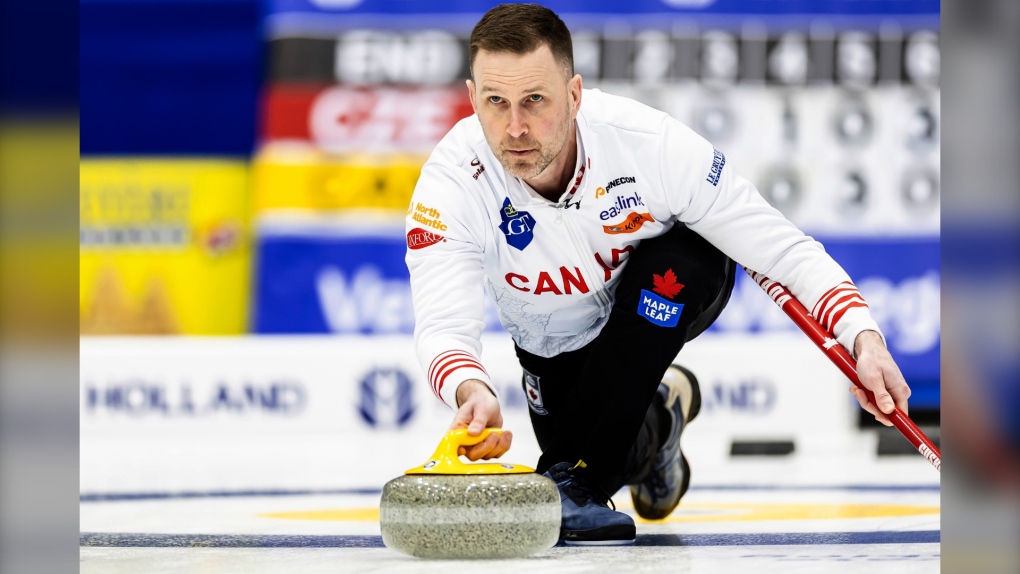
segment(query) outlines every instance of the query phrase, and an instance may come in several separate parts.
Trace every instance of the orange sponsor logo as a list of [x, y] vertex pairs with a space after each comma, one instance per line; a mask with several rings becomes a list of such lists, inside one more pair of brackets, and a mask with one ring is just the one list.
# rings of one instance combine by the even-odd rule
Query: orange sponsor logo
[[608, 234], [621, 234], [632, 233], [640, 229], [645, 222], [653, 222], [655, 221], [649, 213], [643, 213], [631, 212], [624, 221], [616, 224], [603, 226], [604, 232]]

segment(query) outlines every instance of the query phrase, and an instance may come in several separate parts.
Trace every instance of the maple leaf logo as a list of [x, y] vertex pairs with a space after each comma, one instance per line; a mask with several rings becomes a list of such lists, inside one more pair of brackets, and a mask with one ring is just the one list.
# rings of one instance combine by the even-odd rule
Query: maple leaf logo
[[685, 285], [677, 283], [676, 277], [672, 269], [668, 269], [663, 275], [653, 274], [654, 292], [671, 299], [679, 293]]

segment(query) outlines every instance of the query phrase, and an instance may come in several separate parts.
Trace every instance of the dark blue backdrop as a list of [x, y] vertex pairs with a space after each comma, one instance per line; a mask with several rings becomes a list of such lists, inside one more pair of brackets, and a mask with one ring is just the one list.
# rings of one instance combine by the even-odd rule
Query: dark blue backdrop
[[80, 6], [80, 52], [81, 154], [200, 155], [250, 156], [255, 142], [256, 106], [263, 69], [262, 4], [261, 0], [82, 0]]

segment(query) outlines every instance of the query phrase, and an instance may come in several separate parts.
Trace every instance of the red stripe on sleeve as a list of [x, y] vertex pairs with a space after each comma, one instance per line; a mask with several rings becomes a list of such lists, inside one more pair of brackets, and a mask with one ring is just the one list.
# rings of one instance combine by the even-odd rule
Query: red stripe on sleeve
[[438, 354], [431, 364], [428, 373], [428, 378], [433, 391], [442, 400], [440, 393], [443, 385], [447, 377], [453, 372], [462, 368], [468, 367], [477, 369], [489, 376], [487, 372], [478, 360], [472, 354], [459, 350], [451, 350]]
[[868, 306], [863, 300], [859, 300], [851, 303], [839, 310], [832, 318], [831, 323], [831, 327], [826, 327], [831, 331], [834, 326], [838, 323], [848, 309], [852, 308], [859, 307], [867, 308]]
[[818, 301], [811, 311], [811, 315], [817, 319], [823, 314], [829, 300], [840, 292], [847, 290], [856, 290], [856, 287], [850, 282], [844, 282], [828, 290]]
[[430, 381], [434, 379], [435, 371], [438, 363], [447, 358], [453, 355], [461, 355], [473, 358], [470, 354], [462, 351], [450, 350], [441, 353], [434, 358], [430, 366], [428, 373], [428, 377]]
[[831, 327], [835, 322], [830, 319], [836, 311], [840, 309], [843, 304], [853, 301], [859, 301], [864, 304], [864, 301], [859, 292], [855, 291], [844, 295], [829, 304], [824, 312], [820, 321], [825, 327], [827, 329], [831, 331]]
[[445, 372], [439, 380], [436, 390], [437, 394], [440, 393], [447, 377], [454, 372], [462, 368], [469, 367], [476, 368], [485, 372], [477, 362], [465, 362], [462, 364], [458, 364]]
[[444, 359], [444, 362], [438, 366], [432, 379], [434, 385], [436, 380], [438, 380], [449, 367], [455, 364], [458, 364], [466, 362], [481, 366], [478, 362], [471, 357], [466, 355], [455, 355]]

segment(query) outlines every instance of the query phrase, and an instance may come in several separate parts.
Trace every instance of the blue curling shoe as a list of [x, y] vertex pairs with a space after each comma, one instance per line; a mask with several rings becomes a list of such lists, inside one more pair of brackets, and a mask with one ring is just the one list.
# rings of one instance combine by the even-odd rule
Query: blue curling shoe
[[633, 545], [636, 536], [635, 525], [631, 517], [610, 507], [611, 499], [604, 491], [577, 471], [576, 466], [564, 461], [553, 466], [544, 474], [556, 483], [561, 497], [562, 518], [560, 538], [566, 545]]

